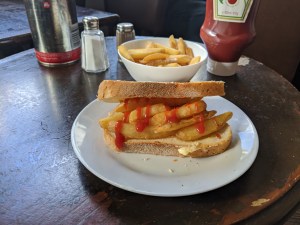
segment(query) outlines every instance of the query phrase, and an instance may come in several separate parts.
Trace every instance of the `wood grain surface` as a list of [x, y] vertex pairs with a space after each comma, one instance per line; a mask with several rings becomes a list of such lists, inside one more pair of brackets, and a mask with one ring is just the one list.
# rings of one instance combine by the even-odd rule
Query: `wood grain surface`
[[40, 66], [35, 57], [33, 49], [0, 60], [0, 196], [0, 224], [178, 224], [265, 224], [286, 223], [285, 217], [300, 201], [300, 187], [299, 183], [300, 173], [300, 94], [289, 82], [272, 70], [260, 63], [251, 59], [247, 65], [239, 67], [237, 75], [230, 77], [218, 77], [207, 73], [203, 67], [195, 79], [208, 80], [225, 80], [226, 98], [239, 107], [251, 118], [258, 132], [260, 143], [258, 155], [254, 163], [248, 171], [235, 181], [218, 189], [205, 193], [186, 197], [168, 198], [147, 196], [133, 193], [114, 187], [95, 176], [80, 163], [73, 150], [70, 139], [71, 127], [78, 113], [89, 103], [95, 99], [99, 83], [104, 79], [115, 79], [132, 80], [124, 66], [117, 62], [117, 56], [114, 37], [106, 38], [110, 64], [109, 71], [97, 74], [88, 74], [82, 71], [80, 62], [65, 67], [49, 68]]

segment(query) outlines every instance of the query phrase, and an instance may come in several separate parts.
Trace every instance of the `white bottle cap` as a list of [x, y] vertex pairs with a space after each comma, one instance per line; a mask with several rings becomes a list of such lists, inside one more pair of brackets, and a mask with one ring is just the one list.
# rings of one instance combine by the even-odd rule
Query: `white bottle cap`
[[221, 62], [215, 61], [208, 57], [207, 66], [207, 71], [213, 74], [221, 76], [231, 76], [235, 74], [237, 70], [238, 66], [238, 61], [234, 62]]

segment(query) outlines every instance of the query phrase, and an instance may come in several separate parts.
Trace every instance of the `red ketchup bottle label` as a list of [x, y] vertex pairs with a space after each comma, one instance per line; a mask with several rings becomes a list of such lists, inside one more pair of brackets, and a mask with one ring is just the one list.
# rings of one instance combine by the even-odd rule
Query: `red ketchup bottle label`
[[253, 2], [253, 0], [216, 0], [218, 1], [213, 1], [214, 16], [214, 20], [232, 22], [241, 23], [245, 23], [246, 20]]
[[256, 34], [255, 31], [254, 22], [259, 3], [260, 0], [206, 0], [206, 13], [205, 20], [200, 30], [200, 36], [206, 47], [208, 52], [207, 71], [213, 74], [223, 76], [230, 76], [236, 74], [238, 65], [238, 61], [246, 47], [253, 41]]

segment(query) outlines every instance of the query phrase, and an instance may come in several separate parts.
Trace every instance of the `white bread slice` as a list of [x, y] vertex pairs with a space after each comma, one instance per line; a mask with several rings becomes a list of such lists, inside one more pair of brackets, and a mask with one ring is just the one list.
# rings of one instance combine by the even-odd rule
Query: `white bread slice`
[[99, 84], [98, 95], [98, 99], [107, 102], [120, 102], [126, 99], [131, 98], [159, 98], [174, 99], [183, 98], [187, 99], [200, 98], [207, 96], [225, 96], [224, 86], [224, 82], [220, 81], [211, 81], [189, 82], [140, 82], [132, 81], [110, 80], [104, 80]]
[[222, 152], [226, 151], [231, 142], [232, 138], [232, 132], [230, 127], [227, 123], [222, 129], [208, 136], [202, 139], [195, 141], [184, 141], [180, 140], [175, 137], [171, 137], [159, 139], [149, 139], [145, 140], [139, 139], [132, 139], [128, 140], [124, 143], [124, 147], [120, 150], [118, 150], [115, 144], [115, 139], [114, 134], [108, 131], [109, 130], [104, 130], [104, 138], [105, 142], [109, 148], [118, 151], [129, 153], [136, 153], [157, 155], [170, 156], [178, 156], [182, 157], [186, 156], [195, 157], [206, 157], [222, 153]]

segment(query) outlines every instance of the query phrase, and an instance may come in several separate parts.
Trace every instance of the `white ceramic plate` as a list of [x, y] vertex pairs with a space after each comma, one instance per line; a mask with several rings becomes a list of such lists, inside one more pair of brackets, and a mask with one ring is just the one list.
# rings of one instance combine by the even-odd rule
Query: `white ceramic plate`
[[209, 109], [217, 110], [218, 114], [227, 111], [233, 111], [233, 116], [229, 122], [233, 132], [233, 140], [229, 150], [221, 154], [215, 156], [204, 158], [184, 158], [168, 157], [128, 153], [118, 153], [108, 149], [103, 141], [102, 130], [97, 123], [99, 119], [107, 116], [108, 112], [114, 108], [116, 104], [106, 103], [95, 100], [85, 107], [79, 114], [73, 124], [71, 134], [71, 139], [74, 150], [77, 156], [83, 165], [96, 176], [109, 183], [117, 187], [133, 192], [147, 195], [171, 197], [172, 196], [183, 196], [196, 194], [206, 192], [223, 186], [235, 180], [248, 170], [254, 161], [257, 155], [259, 143], [257, 132], [252, 122], [246, 114], [239, 108], [229, 101], [221, 97], [206, 97], [205, 100]]

